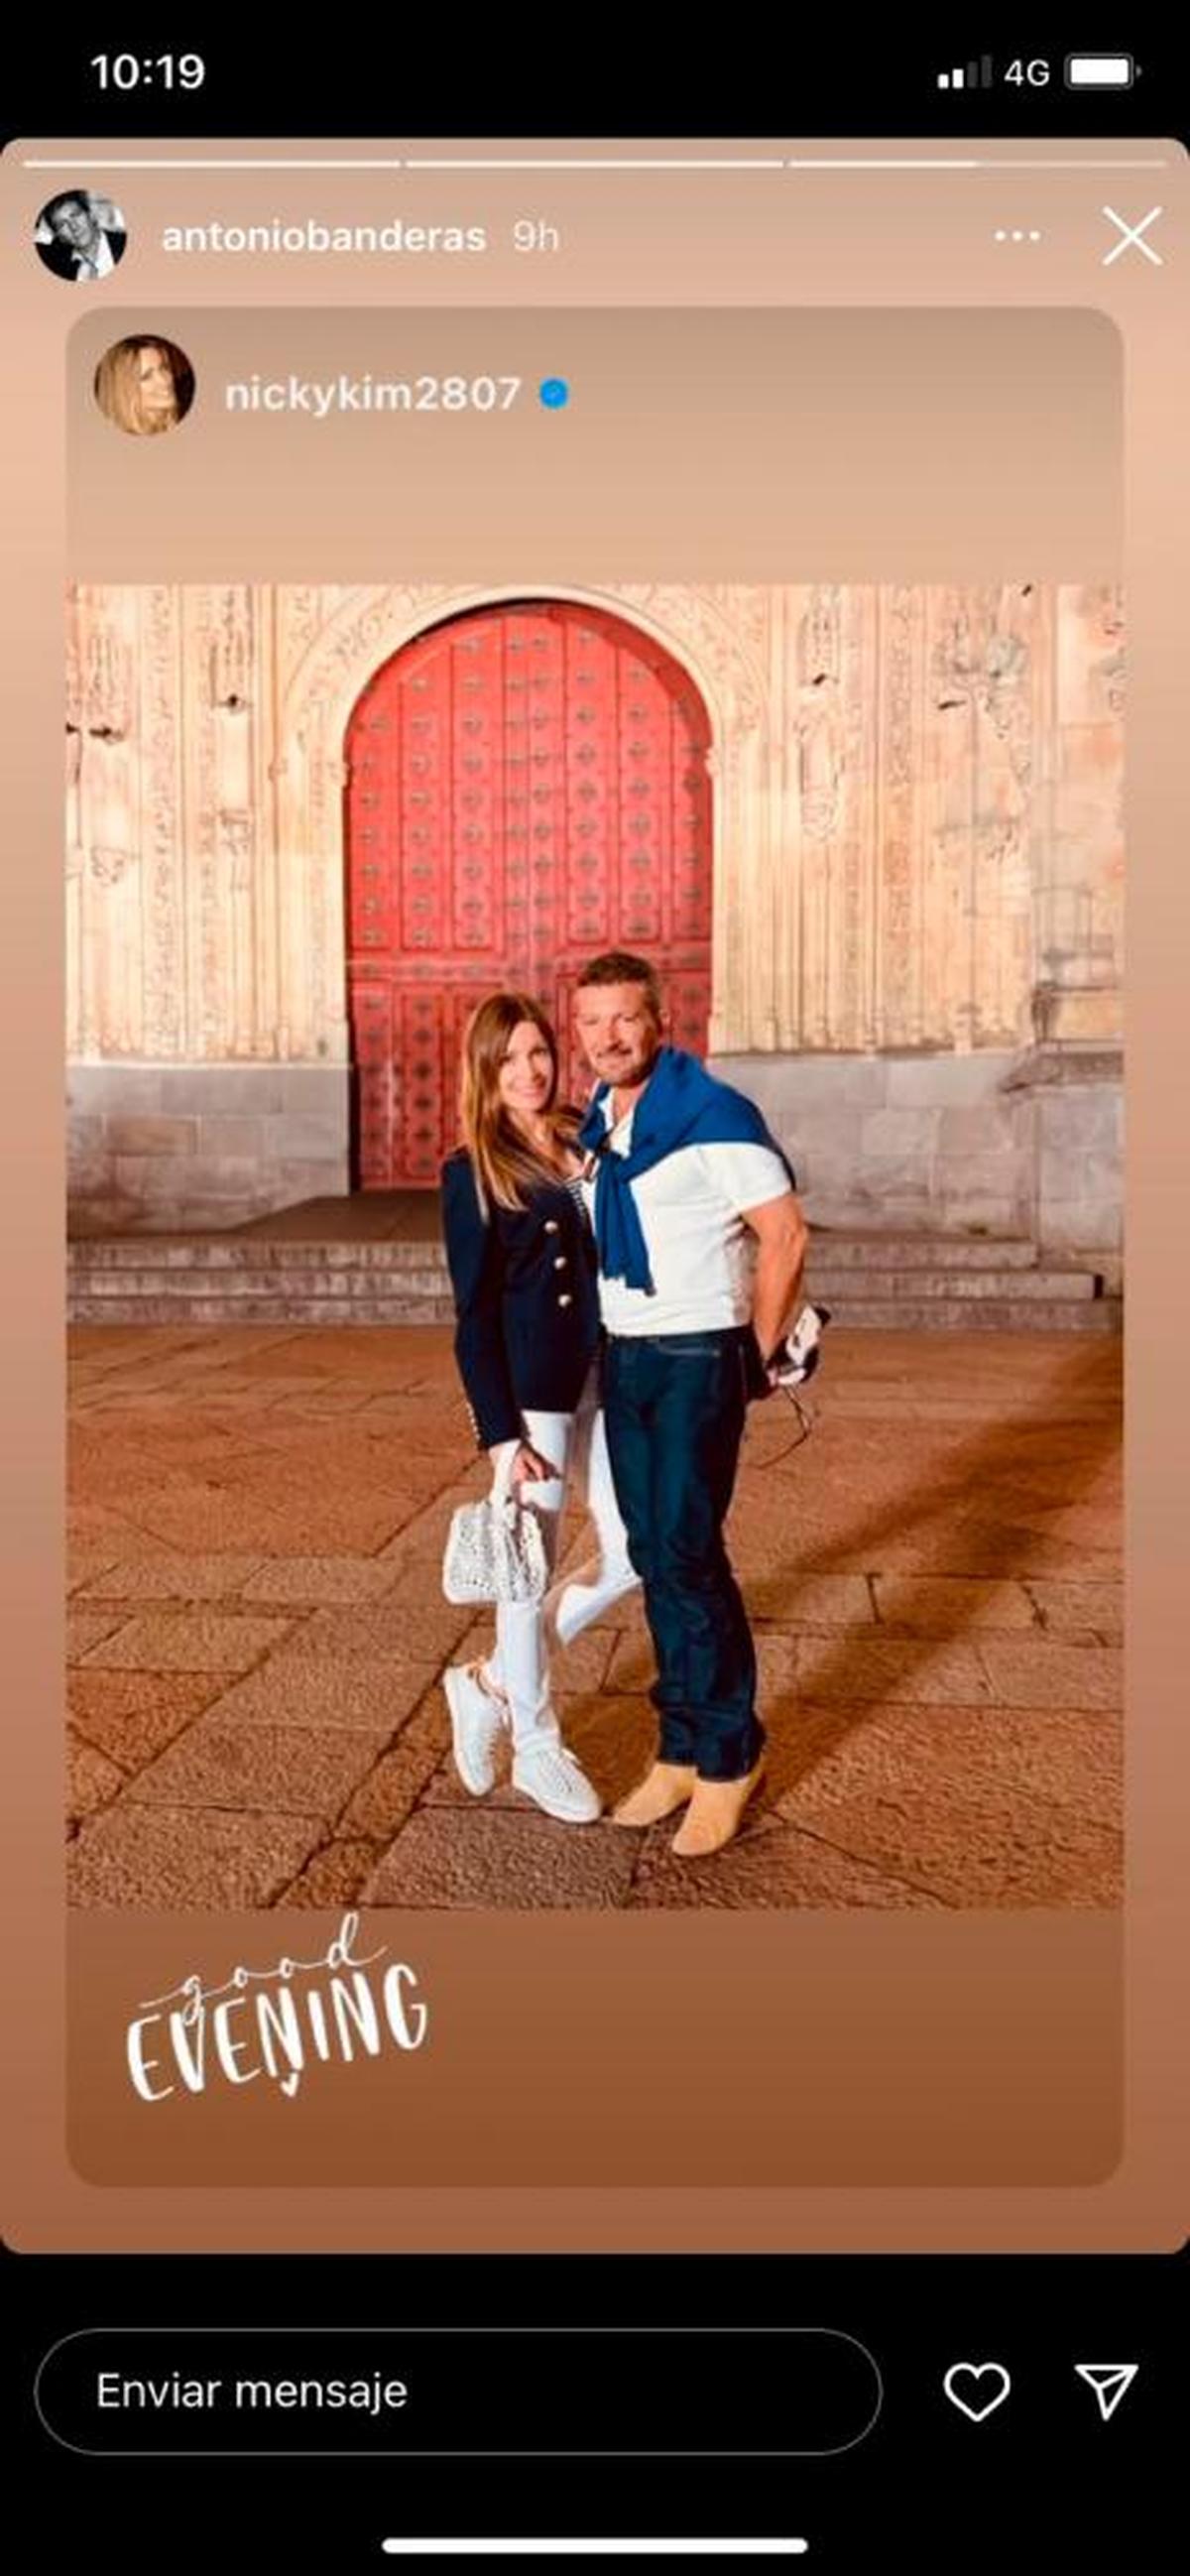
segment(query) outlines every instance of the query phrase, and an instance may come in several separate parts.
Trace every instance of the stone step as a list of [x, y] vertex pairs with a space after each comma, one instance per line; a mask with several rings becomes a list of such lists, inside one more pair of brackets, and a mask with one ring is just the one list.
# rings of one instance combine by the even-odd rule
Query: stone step
[[1026, 1270], [1038, 1264], [1037, 1244], [1026, 1238], [851, 1231], [811, 1228], [811, 1242], [820, 1266], [834, 1270], [856, 1268], [995, 1270]]
[[[142, 1246], [138, 1265], [109, 1266], [74, 1263], [71, 1276], [72, 1295], [108, 1300], [150, 1297], [172, 1301], [225, 1299], [229, 1304], [271, 1298], [287, 1305], [291, 1298], [367, 1302], [379, 1308], [403, 1309], [408, 1302], [451, 1301], [445, 1268], [423, 1261], [386, 1275], [374, 1266], [327, 1265], [309, 1258], [302, 1264], [216, 1269], [173, 1262], [159, 1266]], [[834, 1309], [881, 1300], [988, 1300], [1087, 1301], [1099, 1294], [1096, 1274], [1090, 1270], [973, 1271], [831, 1271], [812, 1265], [807, 1274], [807, 1294]]]
[[70, 1292], [112, 1303], [149, 1296], [170, 1303], [225, 1303], [229, 1306], [270, 1301], [284, 1310], [292, 1298], [369, 1303], [378, 1309], [402, 1310], [408, 1303], [436, 1300], [451, 1306], [449, 1282], [437, 1269], [409, 1269], [386, 1279], [369, 1270], [324, 1269], [308, 1263], [302, 1270], [233, 1270], [218, 1273], [154, 1268], [145, 1263], [140, 1269], [75, 1271]]
[[[134, 1238], [82, 1238], [67, 1245], [70, 1272], [158, 1268], [206, 1270], [300, 1270], [310, 1267], [379, 1270], [435, 1269], [446, 1275], [445, 1249], [440, 1241], [273, 1239], [266, 1237], [165, 1236], [148, 1233]], [[879, 1269], [1027, 1270], [1038, 1265], [1037, 1247], [1025, 1238], [991, 1238], [826, 1231], [813, 1237], [818, 1264], [829, 1271]]]
[[301, 1270], [431, 1271], [445, 1279], [447, 1272], [444, 1246], [439, 1241], [280, 1241], [267, 1238], [181, 1237], [144, 1234], [131, 1239], [82, 1238], [67, 1244], [68, 1273], [94, 1275], [107, 1271], [247, 1272]]
[[956, 1297], [915, 1298], [908, 1295], [903, 1299], [870, 1298], [832, 1307], [832, 1323], [847, 1329], [903, 1331], [1044, 1331], [1114, 1333], [1122, 1330], [1122, 1300], [1117, 1298], [1051, 1299]]
[[[261, 1293], [258, 1283], [248, 1283], [248, 1294], [203, 1294], [192, 1286], [163, 1296], [152, 1281], [144, 1289], [132, 1291], [122, 1282], [113, 1293], [96, 1294], [82, 1286], [70, 1297], [70, 1321], [80, 1324], [272, 1324], [400, 1327], [410, 1325], [451, 1325], [454, 1311], [449, 1298], [417, 1296], [380, 1298], [314, 1292], [287, 1281], [284, 1293]], [[899, 1296], [835, 1299], [831, 1309], [835, 1329], [1115, 1332], [1121, 1327], [1121, 1300], [1101, 1297], [916, 1296], [907, 1290]]]
[[[437, 1240], [320, 1239], [313, 1234], [279, 1239], [268, 1235], [146, 1236], [79, 1240], [67, 1247], [70, 1320], [82, 1323], [450, 1325], [454, 1315], [443, 1245]], [[858, 1231], [819, 1234], [807, 1275], [807, 1293], [829, 1306], [837, 1326], [889, 1330], [1118, 1330], [1121, 1305], [1091, 1265], [1042, 1266], [1036, 1246], [1023, 1238], [937, 1237]]]
[[250, 1323], [397, 1327], [453, 1323], [454, 1311], [449, 1299], [415, 1299], [369, 1303], [364, 1300], [288, 1293], [283, 1297], [253, 1294], [234, 1301], [221, 1295], [206, 1296], [196, 1293], [166, 1297], [151, 1294], [96, 1296], [83, 1292], [70, 1296], [67, 1319], [73, 1324], [198, 1324], [241, 1325]]
[[874, 1269], [866, 1275], [856, 1270], [837, 1272], [809, 1265], [805, 1281], [809, 1295], [825, 1303], [907, 1298], [1083, 1300], [1097, 1297], [1097, 1274], [1089, 1268], [1081, 1271], [1064, 1269], [944, 1271]]

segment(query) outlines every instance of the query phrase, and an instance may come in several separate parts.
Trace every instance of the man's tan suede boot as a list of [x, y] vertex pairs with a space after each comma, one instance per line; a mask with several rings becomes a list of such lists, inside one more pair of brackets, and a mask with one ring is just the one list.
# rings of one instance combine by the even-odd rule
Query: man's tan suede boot
[[697, 1785], [697, 1775], [693, 1766], [657, 1762], [644, 1780], [615, 1807], [612, 1817], [614, 1823], [638, 1829], [644, 1829], [674, 1812], [689, 1800]]
[[750, 1773], [739, 1779], [725, 1782], [697, 1779], [687, 1815], [672, 1844], [675, 1854], [683, 1858], [706, 1857], [725, 1846], [737, 1833], [746, 1807], [762, 1776], [763, 1766], [759, 1761]]

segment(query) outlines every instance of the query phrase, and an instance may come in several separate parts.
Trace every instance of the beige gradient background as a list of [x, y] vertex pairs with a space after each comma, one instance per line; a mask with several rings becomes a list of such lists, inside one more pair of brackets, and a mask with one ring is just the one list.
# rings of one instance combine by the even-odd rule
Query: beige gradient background
[[[3, 2223], [20, 2246], [1169, 2246], [1184, 2232], [1184, 1231], [1179, 1044], [1190, 911], [1185, 856], [1190, 541], [1181, 470], [1189, 423], [1187, 157], [1173, 144], [955, 146], [990, 167], [673, 173], [149, 172], [178, 146], [15, 145], [0, 164], [0, 274], [19, 358], [9, 409], [5, 1103], [12, 1239], [3, 1567], [10, 1723], [4, 1904], [9, 2088], [22, 2105], [9, 2135]], [[778, 304], [801, 309], [792, 345], [816, 354], [789, 453], [816, 465], [779, 533], [797, 560], [773, 561], [772, 490], [732, 497], [767, 512], [771, 576], [1125, 578], [1134, 635], [1129, 704], [1129, 1911], [1118, 1925], [1098, 1916], [778, 1917], [537, 1925], [502, 1918], [367, 1918], [425, 1976], [442, 2040], [416, 2058], [321, 2068], [294, 2102], [267, 2086], [149, 2108], [136, 2102], [121, 2072], [124, 2021], [188, 1971], [322, 1947], [324, 1918], [90, 1918], [73, 1935], [72, 2046], [77, 2053], [86, 2144], [70, 2166], [65, 2105], [65, 1921], [57, 1841], [62, 1759], [61, 590], [65, 577], [353, 576], [420, 571], [392, 500], [392, 434], [405, 426], [367, 415], [319, 425], [242, 423], [243, 464], [203, 462], [206, 403], [172, 436], [143, 448], [79, 414], [78, 521], [64, 547], [64, 363], [74, 378], [121, 327], [170, 331], [198, 358], [204, 384], [226, 306], [236, 333], [283, 341], [282, 314], [301, 305], [582, 308], [611, 356], [615, 308]], [[183, 259], [153, 248], [163, 221], [294, 219], [488, 222], [535, 214], [561, 226], [563, 249], [530, 257]], [[134, 226], [117, 278], [71, 289], [45, 274], [28, 247], [37, 206], [80, 177], [114, 195]], [[557, 563], [538, 476], [520, 484], [530, 525], [511, 506], [503, 472], [467, 532], [483, 578], [581, 575], [572, 533]], [[687, 390], [657, 425], [657, 453], [700, 455], [684, 515], [690, 550], [664, 563], [676, 579], [704, 573], [695, 516], [722, 479], [728, 387], [693, 429]], [[261, 530], [255, 476], [288, 448], [298, 477], [299, 561], [248, 539]], [[638, 558], [656, 521], [634, 514], [631, 442], [618, 459], [619, 578], [655, 572]], [[879, 367], [830, 371], [821, 352], [862, 348], [823, 307], [889, 308], [866, 336]], [[1102, 265], [1118, 237], [1105, 204], [1134, 220], [1161, 203], [1158, 270], [1135, 252]], [[766, 526], [742, 518], [716, 566], [749, 572]], [[466, 2180], [459, 2133], [496, 2119], [483, 2181]], [[960, 359], [948, 374], [916, 354], [952, 313]], [[1112, 449], [1122, 350], [1125, 444], [1122, 558]], [[839, 144], [840, 155], [939, 162], [940, 146]], [[1002, 495], [993, 562], [972, 516], [972, 494]], [[313, 321], [294, 310], [299, 372], [337, 373], [314, 358]], [[530, 456], [573, 427], [519, 415]], [[344, 512], [331, 561], [318, 552], [324, 495]], [[602, 2100], [599, 2121], [560, 2126], [560, 2106]], [[318, 161], [400, 146], [294, 146]], [[995, 227], [1039, 227], [1040, 244], [995, 244]], [[537, 2097], [550, 2153], [534, 2144], [525, 2105]], [[740, 2111], [734, 2136], [714, 2132], [723, 2097]], [[282, 147], [187, 146], [191, 159]], [[870, 540], [874, 477], [888, 531]], [[424, 327], [446, 349], [454, 334], [428, 309]], [[704, 147], [756, 161], [768, 147]]]

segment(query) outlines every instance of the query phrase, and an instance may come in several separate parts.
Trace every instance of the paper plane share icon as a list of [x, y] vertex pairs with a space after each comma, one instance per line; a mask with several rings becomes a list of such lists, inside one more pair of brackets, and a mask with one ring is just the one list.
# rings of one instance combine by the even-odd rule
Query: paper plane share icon
[[1123, 2364], [1075, 2365], [1077, 2374], [1094, 2391], [1102, 2421], [1108, 2422], [1139, 2372], [1139, 2365], [1134, 2363]]

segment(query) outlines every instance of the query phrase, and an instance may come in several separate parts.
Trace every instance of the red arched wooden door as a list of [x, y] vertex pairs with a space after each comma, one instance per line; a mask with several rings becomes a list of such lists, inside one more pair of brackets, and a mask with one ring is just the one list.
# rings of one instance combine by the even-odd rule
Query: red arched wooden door
[[478, 999], [504, 985], [528, 990], [543, 1002], [557, 1026], [570, 1096], [585, 1098], [591, 1079], [571, 1036], [571, 999], [580, 966], [601, 949], [621, 945], [647, 954], [663, 976], [674, 1042], [705, 1053], [709, 1012], [712, 854], [707, 712], [688, 674], [651, 639], [622, 619], [573, 603], [529, 600], [468, 614], [431, 629], [382, 666], [355, 706], [346, 740], [347, 947], [350, 1025], [357, 1080], [358, 1180], [363, 1189], [436, 1186], [442, 1158], [458, 1140], [456, 1100], [461, 1030]]

